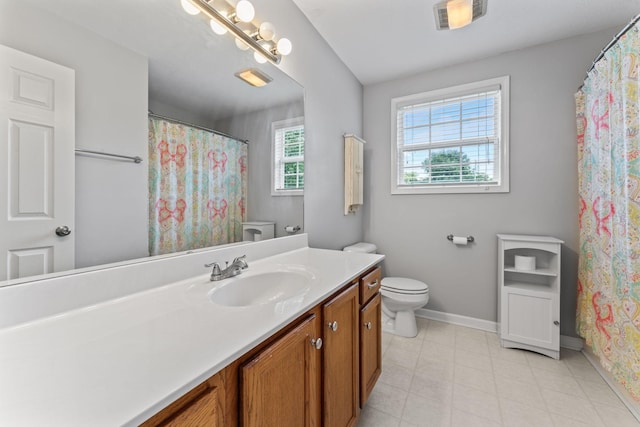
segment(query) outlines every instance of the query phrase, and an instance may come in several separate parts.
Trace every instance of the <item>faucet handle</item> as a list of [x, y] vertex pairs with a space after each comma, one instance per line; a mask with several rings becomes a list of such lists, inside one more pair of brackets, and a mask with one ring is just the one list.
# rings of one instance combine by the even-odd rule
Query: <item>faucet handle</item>
[[241, 269], [245, 269], [248, 268], [248, 264], [246, 261], [246, 255], [242, 255], [242, 256], [237, 257], [233, 260], [233, 264], [240, 263], [241, 263]]
[[212, 277], [221, 275], [221, 271], [220, 266], [217, 262], [212, 262], [214, 263], [205, 264], [205, 267], [210, 268], [208, 267], [213, 267], [212, 272]]

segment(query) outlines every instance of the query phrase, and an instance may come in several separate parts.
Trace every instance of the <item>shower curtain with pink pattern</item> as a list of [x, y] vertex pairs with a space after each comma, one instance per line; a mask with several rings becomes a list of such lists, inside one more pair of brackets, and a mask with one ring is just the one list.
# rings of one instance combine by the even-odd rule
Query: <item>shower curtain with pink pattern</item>
[[175, 252], [234, 242], [242, 241], [242, 222], [246, 220], [247, 170], [247, 146], [244, 142], [193, 127], [149, 116], [149, 253], [153, 255]]
[[640, 182], [639, 85], [640, 33], [637, 24], [629, 29], [605, 54], [588, 75], [583, 86], [576, 95], [578, 144], [580, 254], [579, 259], [577, 309], [577, 331], [587, 342], [603, 367], [640, 402]]

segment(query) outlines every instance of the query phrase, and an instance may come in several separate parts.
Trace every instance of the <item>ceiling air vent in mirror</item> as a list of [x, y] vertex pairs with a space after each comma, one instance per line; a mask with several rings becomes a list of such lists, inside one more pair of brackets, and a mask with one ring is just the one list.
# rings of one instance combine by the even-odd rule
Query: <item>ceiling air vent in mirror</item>
[[[487, 10], [487, 0], [447, 0], [439, 3], [434, 6], [434, 11], [436, 22], [436, 30], [442, 30], [455, 29], [466, 25], [485, 15]], [[462, 19], [464, 23], [453, 25], [454, 18], [453, 13], [465, 15], [463, 14], [468, 13], [469, 5], [471, 6], [471, 20], [468, 16], [466, 21], [463, 16], [456, 16], [457, 20]], [[448, 10], [452, 11], [452, 15], [450, 19]]]

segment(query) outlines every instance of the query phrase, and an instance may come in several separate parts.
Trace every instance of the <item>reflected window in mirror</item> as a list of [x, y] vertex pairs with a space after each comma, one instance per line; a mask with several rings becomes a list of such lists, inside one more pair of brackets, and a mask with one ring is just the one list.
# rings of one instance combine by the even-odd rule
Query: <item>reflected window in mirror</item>
[[303, 195], [304, 183], [304, 117], [290, 119], [281, 121], [272, 122], [272, 195], [281, 196], [286, 196]]

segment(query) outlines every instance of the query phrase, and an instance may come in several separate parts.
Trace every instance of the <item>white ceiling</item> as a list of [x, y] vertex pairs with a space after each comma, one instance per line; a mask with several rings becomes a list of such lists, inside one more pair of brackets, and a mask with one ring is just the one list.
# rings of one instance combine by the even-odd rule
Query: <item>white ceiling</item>
[[[232, 36], [216, 36], [209, 28], [208, 21], [201, 16], [190, 16], [183, 11], [179, 0], [110, 0], [104, 1], [82, 0], [22, 0], [55, 15], [72, 24], [82, 27], [148, 58], [149, 70], [149, 94], [156, 100], [176, 108], [198, 113], [202, 117], [215, 120], [300, 100], [303, 96], [303, 88], [271, 63], [259, 64], [255, 61], [251, 52], [237, 50]], [[273, 82], [262, 88], [251, 87], [234, 76], [235, 72], [247, 68], [257, 68], [273, 78]]]
[[547, 42], [589, 33], [612, 27], [622, 27], [640, 12], [640, 0], [488, 0], [487, 14], [466, 27], [451, 31], [436, 31], [433, 7], [442, 0], [293, 0], [346, 65], [364, 85], [375, 83]]

